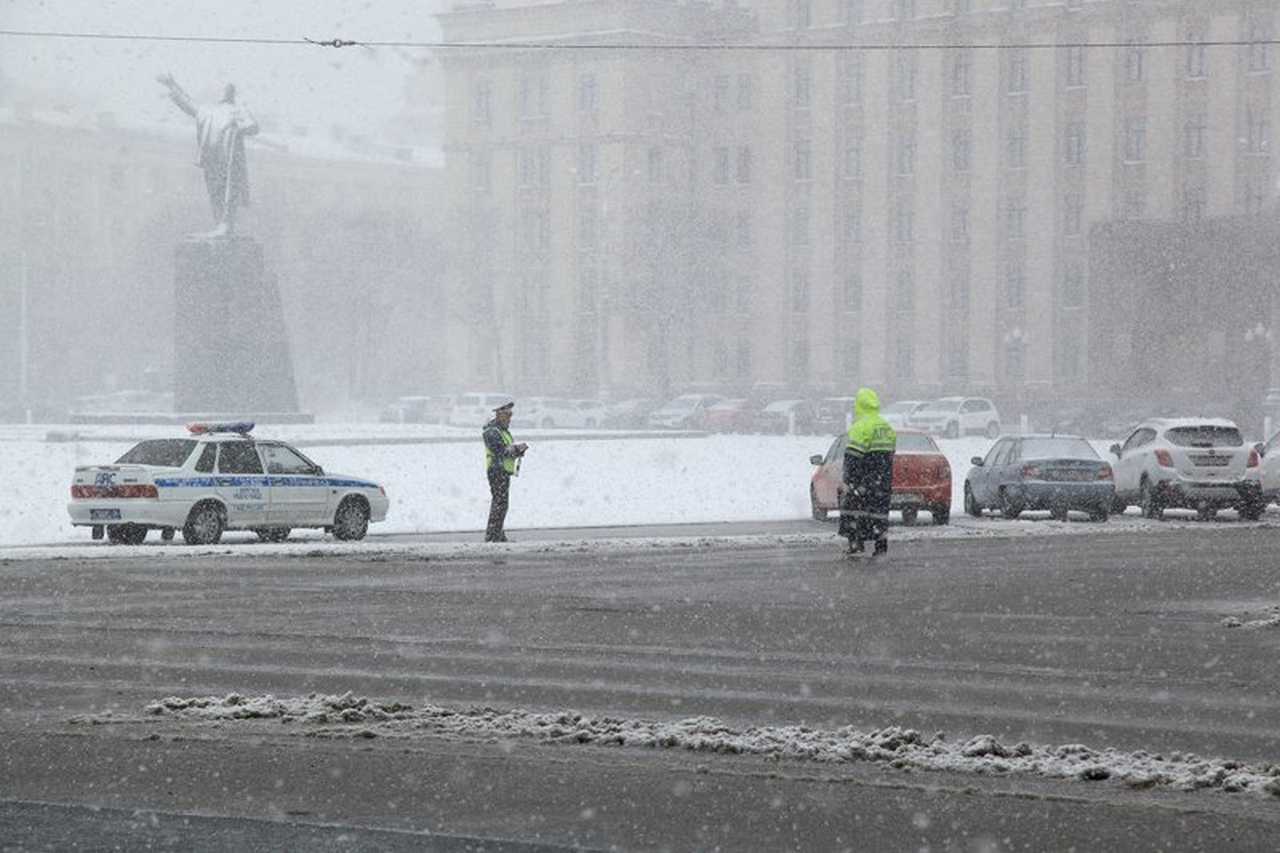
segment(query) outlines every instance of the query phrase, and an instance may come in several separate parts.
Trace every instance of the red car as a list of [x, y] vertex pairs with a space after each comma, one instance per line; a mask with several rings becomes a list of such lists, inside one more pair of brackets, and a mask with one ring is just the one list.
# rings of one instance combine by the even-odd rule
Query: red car
[[[894, 460], [891, 508], [900, 510], [904, 524], [914, 525], [919, 509], [929, 510], [935, 524], [948, 524], [950, 516], [952, 481], [949, 463], [932, 438], [923, 432], [897, 431], [897, 449]], [[842, 487], [844, 449], [847, 443], [847, 436], [841, 435], [834, 440], [825, 456], [813, 455], [809, 461], [818, 467], [812, 476], [810, 490], [812, 514], [815, 519], [824, 520], [830, 511], [839, 509], [839, 491]]]

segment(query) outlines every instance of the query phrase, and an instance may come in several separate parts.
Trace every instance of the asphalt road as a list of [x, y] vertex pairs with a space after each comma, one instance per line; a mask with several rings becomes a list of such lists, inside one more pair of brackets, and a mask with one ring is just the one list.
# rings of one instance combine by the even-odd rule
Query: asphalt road
[[906, 726], [956, 739], [985, 732], [1003, 740], [1222, 756], [1257, 763], [1280, 761], [1280, 628], [1242, 631], [1222, 621], [1262, 617], [1280, 602], [1280, 530], [1270, 526], [1206, 525], [1018, 538], [925, 538], [898, 544], [888, 561], [843, 559], [837, 546], [694, 547], [663, 545], [616, 550], [401, 556], [369, 549], [316, 557], [302, 542], [293, 556], [254, 555], [251, 545], [204, 557], [158, 547], [139, 559], [0, 559], [0, 849], [525, 849], [579, 847], [635, 849], [1274, 850], [1280, 833], [1280, 797], [1131, 789], [1117, 783], [899, 770], [879, 763], [772, 761], [756, 756], [487, 738], [318, 738], [268, 719], [199, 726], [143, 714], [145, 705], [166, 696], [356, 694], [383, 701], [555, 711], [655, 720], [709, 715], [736, 727], [801, 724], [817, 728]]

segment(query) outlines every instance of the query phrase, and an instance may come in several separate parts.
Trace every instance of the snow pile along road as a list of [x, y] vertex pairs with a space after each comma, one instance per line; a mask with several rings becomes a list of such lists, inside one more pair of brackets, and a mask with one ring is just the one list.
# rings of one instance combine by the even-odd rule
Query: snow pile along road
[[[315, 737], [443, 736], [475, 740], [526, 738], [558, 744], [676, 749], [727, 754], [759, 755], [776, 760], [883, 763], [893, 768], [998, 775], [1029, 775], [1062, 780], [1099, 781], [1113, 779], [1137, 789], [1161, 788], [1186, 791], [1205, 789], [1280, 797], [1280, 765], [1252, 766], [1240, 762], [1181, 753], [1161, 754], [1099, 750], [1080, 744], [1044, 746], [1021, 743], [1009, 746], [984, 733], [960, 742], [948, 742], [941, 732], [927, 738], [917, 731], [894, 726], [863, 732], [848, 726], [829, 731], [805, 726], [767, 726], [735, 730], [713, 718], [699, 717], [670, 722], [583, 715], [573, 711], [547, 713], [479, 707], [457, 710], [428, 704], [417, 708], [398, 702], [382, 704], [348, 694], [286, 698], [270, 696], [169, 697], [146, 706], [147, 716], [219, 724], [232, 721], [273, 720], [302, 727], [305, 735]], [[119, 717], [78, 717], [73, 722], [109, 723], [126, 721]]]

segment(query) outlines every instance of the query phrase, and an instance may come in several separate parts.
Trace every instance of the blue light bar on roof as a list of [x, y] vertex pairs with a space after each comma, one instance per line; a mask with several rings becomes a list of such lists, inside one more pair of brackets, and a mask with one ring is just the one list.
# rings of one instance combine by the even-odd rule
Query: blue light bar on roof
[[224, 423], [192, 423], [187, 425], [188, 431], [194, 435], [218, 433], [233, 433], [245, 435], [252, 431], [255, 426], [255, 422], [226, 422]]

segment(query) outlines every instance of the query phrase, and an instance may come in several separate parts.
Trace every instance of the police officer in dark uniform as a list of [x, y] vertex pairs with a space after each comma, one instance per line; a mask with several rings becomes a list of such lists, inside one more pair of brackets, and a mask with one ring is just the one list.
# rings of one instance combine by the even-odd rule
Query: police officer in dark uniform
[[491, 505], [485, 537], [486, 542], [508, 542], [504, 530], [505, 517], [507, 513], [511, 478], [518, 474], [520, 460], [528, 448], [525, 443], [514, 443], [509, 427], [515, 402], [508, 402], [494, 409], [495, 417], [484, 426], [482, 435], [485, 447], [486, 472], [491, 493]]

